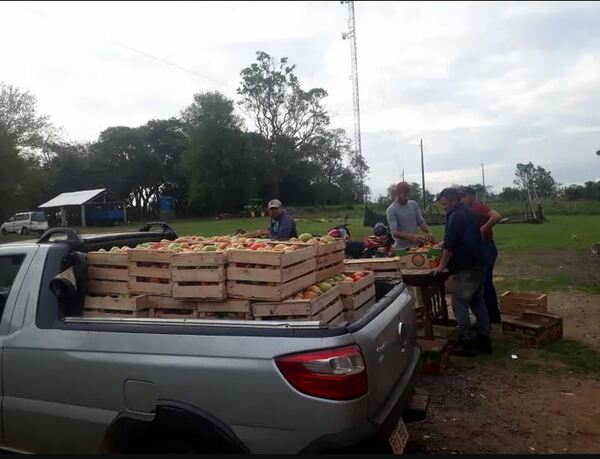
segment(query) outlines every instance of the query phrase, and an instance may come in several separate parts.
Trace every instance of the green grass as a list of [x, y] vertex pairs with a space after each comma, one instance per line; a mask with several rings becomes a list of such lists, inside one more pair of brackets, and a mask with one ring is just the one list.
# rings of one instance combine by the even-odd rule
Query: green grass
[[575, 216], [556, 216], [548, 217], [548, 221], [540, 225], [532, 224], [498, 224], [494, 229], [497, 244], [500, 250], [519, 250], [540, 248], [559, 249], [578, 249], [589, 248], [592, 243], [600, 242], [600, 215], [579, 215]]
[[494, 283], [497, 291], [502, 292], [509, 290], [515, 291], [536, 292], [547, 292], [553, 290], [568, 290], [575, 289], [584, 292], [594, 294], [600, 294], [600, 283], [591, 281], [581, 281], [568, 275], [561, 276], [548, 274], [542, 279], [533, 279], [521, 277], [517, 277], [505, 278]]
[[[483, 365], [489, 365], [504, 368], [508, 368], [520, 373], [537, 374], [541, 373], [554, 374], [566, 374], [571, 373], [600, 377], [600, 353], [585, 344], [575, 340], [563, 338], [540, 349], [529, 348], [504, 340], [501, 335], [493, 337], [493, 354], [481, 354], [471, 358], [454, 357], [452, 361], [452, 366], [458, 368], [471, 368]], [[439, 335], [452, 339], [458, 339], [458, 331], [444, 327], [436, 327], [436, 331]], [[516, 354], [517, 358], [513, 360], [512, 356]]]

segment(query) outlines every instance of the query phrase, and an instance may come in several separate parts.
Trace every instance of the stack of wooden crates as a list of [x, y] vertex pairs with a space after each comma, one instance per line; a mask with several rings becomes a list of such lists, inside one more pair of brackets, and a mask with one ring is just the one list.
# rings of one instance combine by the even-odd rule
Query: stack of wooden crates
[[243, 320], [255, 318], [261, 320], [318, 320], [325, 323], [341, 323], [345, 316], [340, 289], [336, 287], [314, 299], [299, 299], [294, 296], [321, 281], [344, 271], [344, 241], [338, 241], [329, 244], [304, 246], [293, 252], [256, 251], [232, 249], [224, 251], [184, 253], [135, 249], [124, 252], [92, 252], [87, 254], [89, 287], [83, 310], [83, 317], [135, 317], [192, 319], [218, 317]]

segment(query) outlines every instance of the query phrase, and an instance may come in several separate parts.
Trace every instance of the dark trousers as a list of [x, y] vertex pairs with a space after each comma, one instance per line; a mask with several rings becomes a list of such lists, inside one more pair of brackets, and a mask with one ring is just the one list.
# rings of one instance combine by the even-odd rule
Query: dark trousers
[[499, 312], [497, 294], [493, 282], [493, 271], [498, 254], [497, 248], [494, 241], [484, 241], [484, 255], [486, 266], [486, 275], [484, 285], [484, 299], [486, 308], [488, 312], [489, 319], [491, 323], [500, 323], [501, 319], [500, 310]]

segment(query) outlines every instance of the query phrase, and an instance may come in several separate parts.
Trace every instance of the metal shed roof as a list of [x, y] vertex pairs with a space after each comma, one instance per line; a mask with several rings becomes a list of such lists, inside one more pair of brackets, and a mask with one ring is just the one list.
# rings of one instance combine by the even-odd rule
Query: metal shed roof
[[77, 205], [81, 205], [86, 203], [99, 195], [106, 190], [104, 187], [103, 189], [87, 190], [65, 193], [60, 194], [47, 202], [37, 207], [42, 208], [46, 208], [66, 206]]

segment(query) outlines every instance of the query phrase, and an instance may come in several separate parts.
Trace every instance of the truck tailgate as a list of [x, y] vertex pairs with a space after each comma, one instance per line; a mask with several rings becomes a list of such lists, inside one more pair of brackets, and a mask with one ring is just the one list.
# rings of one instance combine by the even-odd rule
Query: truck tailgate
[[406, 288], [402, 285], [398, 285], [393, 289], [373, 307], [372, 311], [356, 323], [357, 330], [351, 330], [355, 340], [362, 349], [368, 376], [369, 394], [369, 401], [368, 412], [371, 419], [375, 418], [385, 405], [409, 363], [416, 341], [416, 321], [413, 306], [414, 301]]

